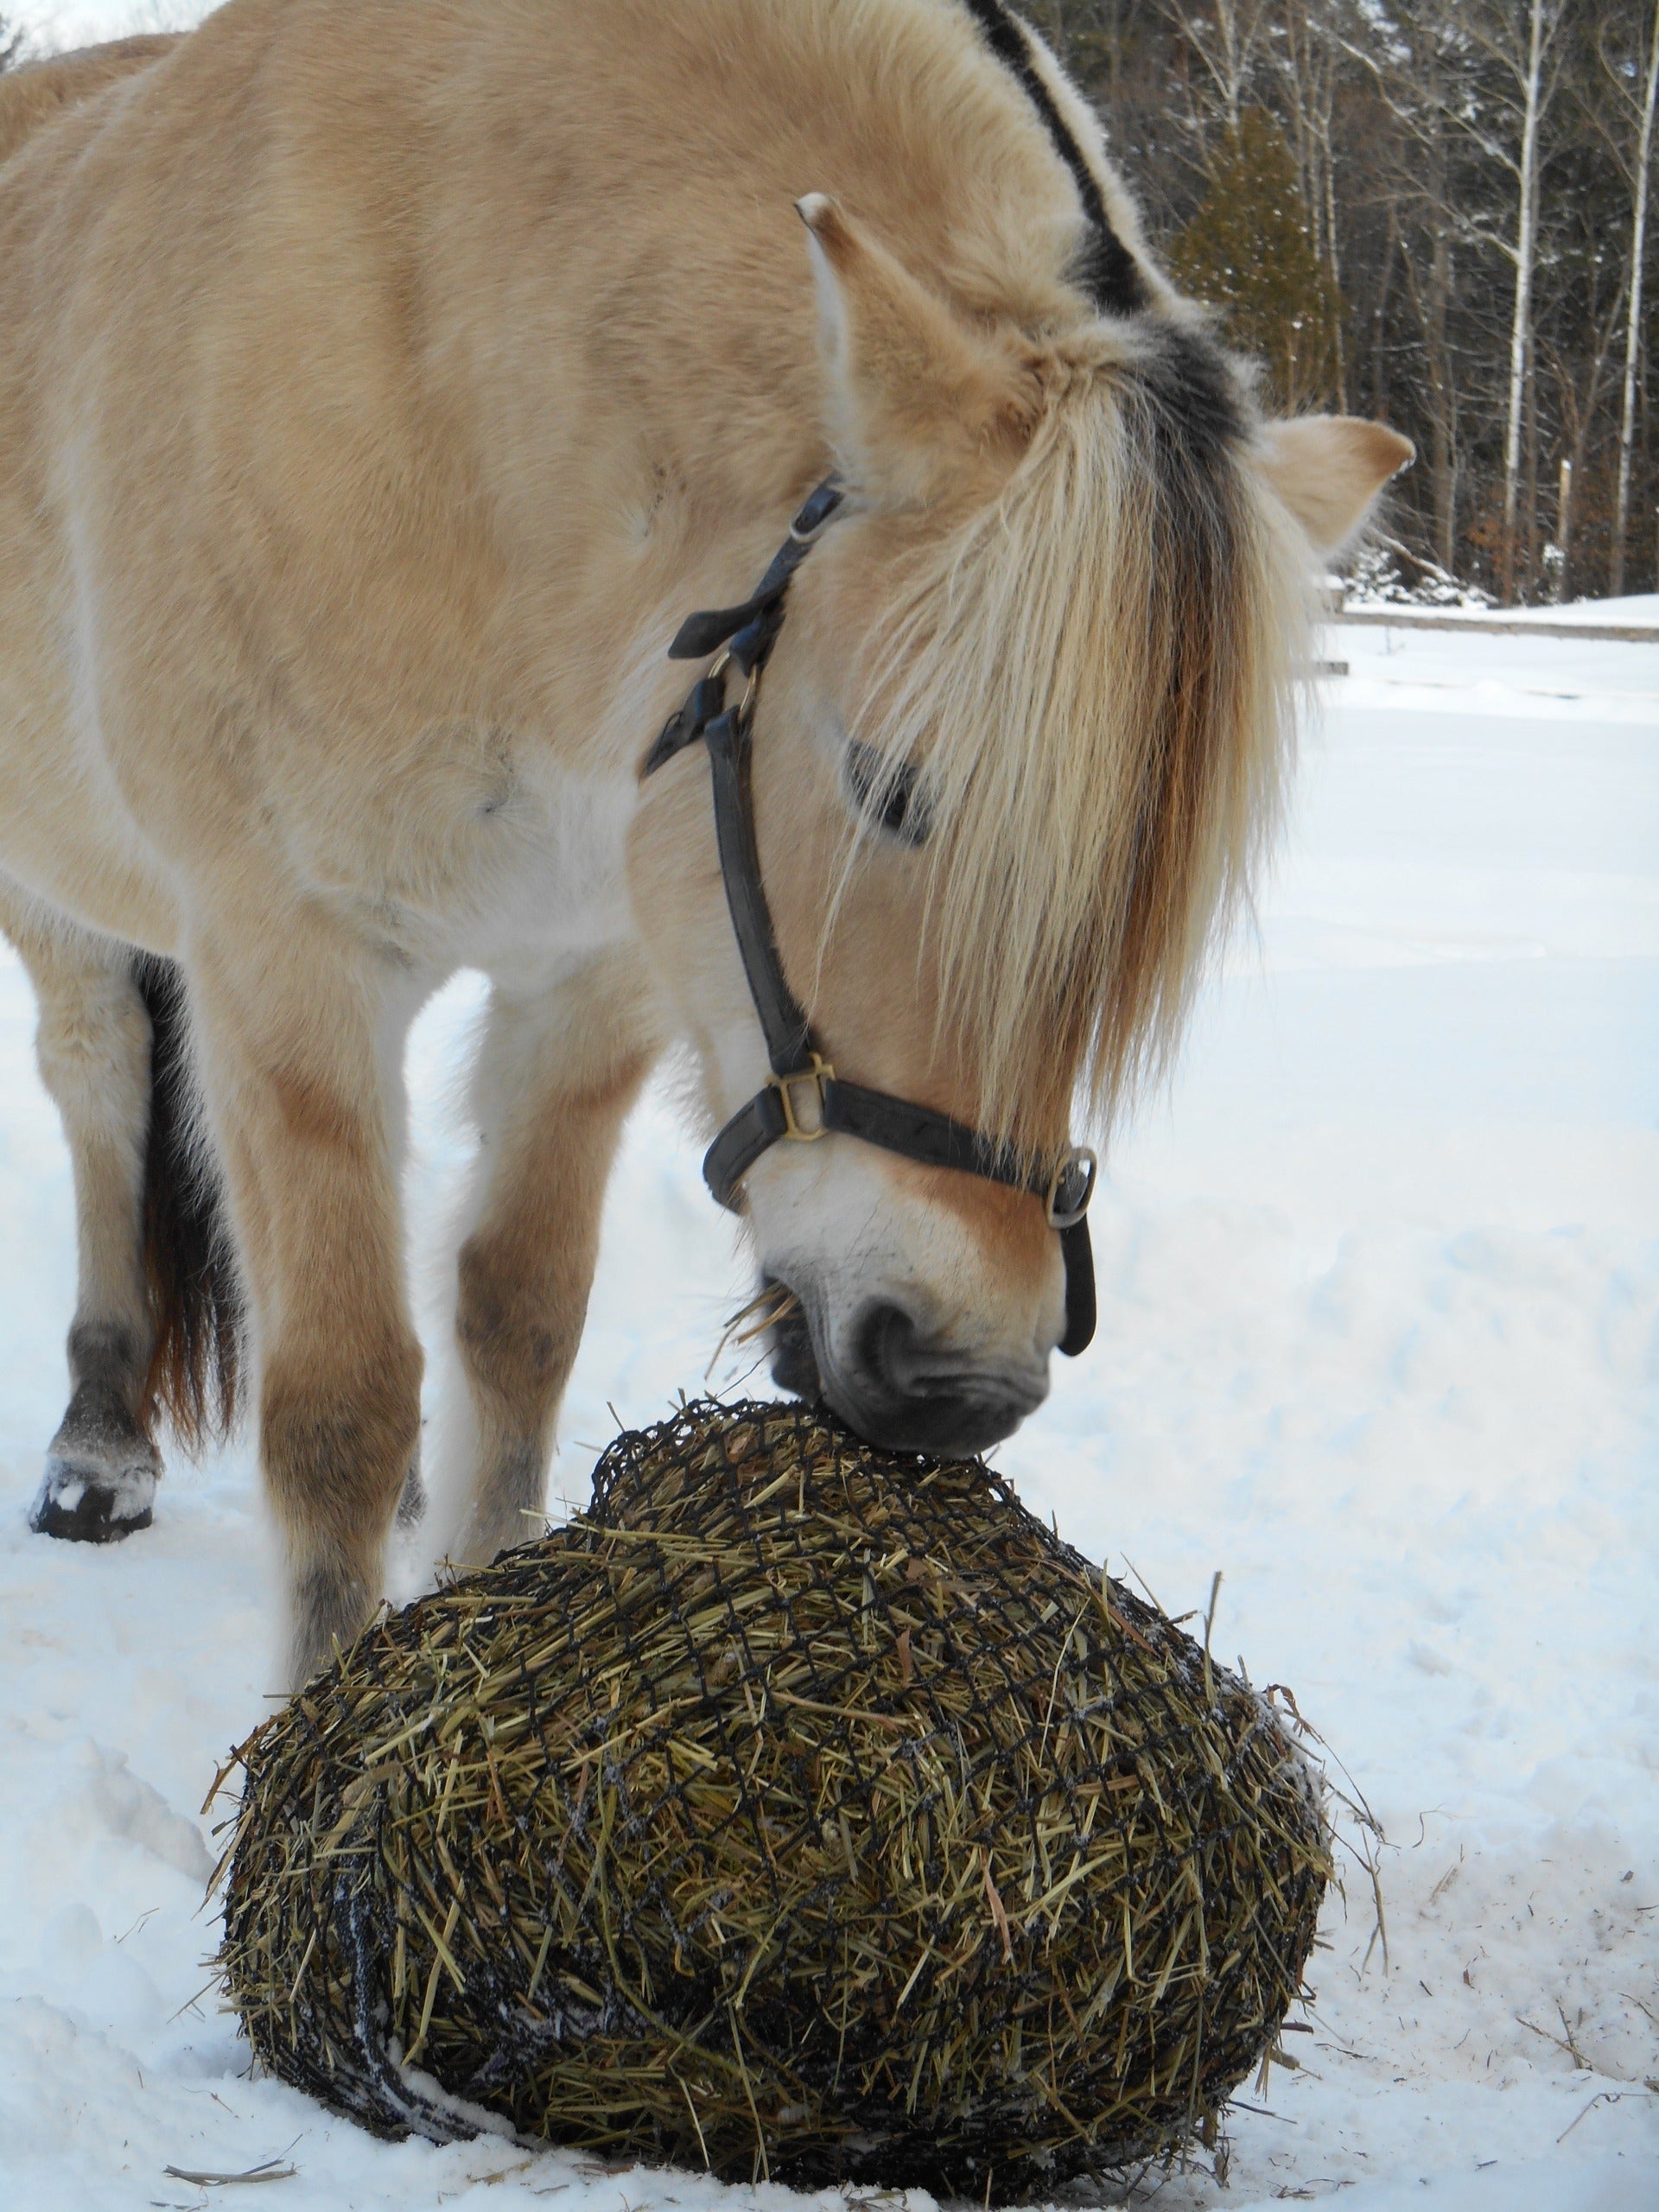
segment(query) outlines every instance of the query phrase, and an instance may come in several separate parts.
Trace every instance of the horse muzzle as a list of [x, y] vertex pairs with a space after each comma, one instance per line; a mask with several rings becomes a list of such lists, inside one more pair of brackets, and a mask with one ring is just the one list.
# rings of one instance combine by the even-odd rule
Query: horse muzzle
[[823, 1343], [821, 1328], [804, 1306], [794, 1307], [771, 1331], [772, 1374], [779, 1387], [823, 1402], [866, 1441], [880, 1448], [949, 1458], [973, 1456], [1010, 1435], [1043, 1401], [1048, 1391], [1047, 1362], [993, 1364], [943, 1343], [906, 1307], [891, 1298], [875, 1298], [864, 1304], [846, 1332], [844, 1346], [833, 1352]]

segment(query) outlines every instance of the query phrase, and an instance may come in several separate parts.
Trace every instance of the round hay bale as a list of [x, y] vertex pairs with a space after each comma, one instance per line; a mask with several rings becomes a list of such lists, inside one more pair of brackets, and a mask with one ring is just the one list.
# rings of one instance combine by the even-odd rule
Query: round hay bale
[[874, 1452], [820, 1414], [792, 1405], [697, 1403], [604, 1453], [588, 1516], [383, 1620], [246, 1743], [221, 1968], [261, 2062], [378, 2131], [454, 2137], [500, 2115], [524, 2136], [809, 2185], [847, 2177], [998, 2200], [1166, 2152], [1202, 2130], [1269, 2046], [1298, 1989], [1330, 1867], [1318, 1784], [1272, 1708], [1181, 1631], [1049, 1533], [985, 1466]]

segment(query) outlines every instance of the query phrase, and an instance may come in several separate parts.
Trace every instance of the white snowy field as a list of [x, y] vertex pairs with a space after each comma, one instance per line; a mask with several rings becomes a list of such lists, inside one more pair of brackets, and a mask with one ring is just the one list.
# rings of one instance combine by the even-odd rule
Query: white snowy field
[[[1351, 662], [1305, 754], [1290, 840], [1260, 929], [1206, 998], [1174, 1091], [1120, 1142], [1094, 1217], [1103, 1306], [1098, 1340], [1001, 1459], [1031, 1504], [1095, 1557], [1140, 1574], [1172, 1612], [1201, 1605], [1224, 1571], [1216, 1638], [1260, 1681], [1288, 1683], [1377, 1814], [1387, 1951], [1363, 1875], [1329, 1909], [1297, 2069], [1240, 2092], [1227, 2196], [1201, 2164], [1159, 2185], [1169, 2212], [1342, 2194], [1354, 2212], [1653, 2212], [1659, 2197], [1659, 647], [1334, 628], [1326, 646]], [[216, 1926], [201, 1893], [213, 1846], [200, 1808], [220, 1756], [264, 1712], [276, 1638], [271, 1554], [246, 1451], [168, 1475], [152, 1531], [105, 1552], [31, 1537], [22, 1517], [61, 1404], [73, 1259], [67, 1159], [32, 1065], [29, 991], [12, 963], [0, 978], [0, 2204], [77, 2212], [238, 2202], [169, 2175], [289, 2164], [273, 2212], [468, 2202], [499, 2212], [566, 2195], [565, 2212], [788, 2212], [806, 2199], [504, 2145], [385, 2145], [275, 2082], [246, 2078], [247, 2051], [204, 1986]], [[631, 1132], [555, 1482], [580, 1500], [597, 1444], [696, 1387], [749, 1271], [657, 1097]], [[448, 1107], [477, 992], [463, 979], [428, 1010], [412, 1046], [414, 1222], [433, 1253], [467, 1148]]]

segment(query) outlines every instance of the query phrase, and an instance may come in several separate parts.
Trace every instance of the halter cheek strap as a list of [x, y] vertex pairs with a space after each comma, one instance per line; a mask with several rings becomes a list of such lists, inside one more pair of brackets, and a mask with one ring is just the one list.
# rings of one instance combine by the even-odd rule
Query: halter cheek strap
[[[778, 950], [759, 861], [750, 782], [754, 702], [759, 680], [780, 630], [790, 580], [842, 501], [842, 492], [832, 477], [810, 494], [753, 595], [740, 606], [689, 617], [669, 648], [671, 658], [720, 656], [664, 728], [642, 765], [646, 777], [699, 740], [709, 758], [718, 849], [728, 909], [772, 1071], [766, 1084], [721, 1129], [702, 1161], [705, 1181], [721, 1206], [740, 1210], [740, 1185], [756, 1160], [779, 1141], [811, 1142], [832, 1133], [849, 1135], [928, 1166], [968, 1173], [1042, 1198], [1049, 1223], [1060, 1235], [1065, 1275], [1066, 1327], [1058, 1349], [1074, 1357], [1091, 1342], [1096, 1318], [1094, 1274], [1086, 1213], [1097, 1174], [1095, 1155], [1084, 1147], [1069, 1147], [1052, 1166], [1035, 1167], [1014, 1149], [931, 1109], [842, 1078], [818, 1049], [808, 1016], [789, 987]], [[747, 682], [734, 705], [726, 696], [727, 670], [735, 665]]]

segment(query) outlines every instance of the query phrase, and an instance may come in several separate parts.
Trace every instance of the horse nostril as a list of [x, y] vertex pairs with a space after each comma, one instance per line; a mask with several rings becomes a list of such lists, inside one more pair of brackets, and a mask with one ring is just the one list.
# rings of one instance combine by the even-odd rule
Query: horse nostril
[[881, 1448], [961, 1456], [982, 1451], [1009, 1434], [1045, 1395], [1046, 1374], [1014, 1372], [952, 1349], [931, 1334], [898, 1302], [880, 1299], [862, 1308], [852, 1328], [847, 1363], [823, 1371], [828, 1402], [857, 1433]]
[[868, 1309], [860, 1324], [856, 1341], [857, 1364], [873, 1385], [894, 1397], [909, 1396], [915, 1384], [919, 1338], [914, 1321], [900, 1306], [889, 1301], [876, 1301]]
[[770, 1274], [763, 1272], [760, 1280], [760, 1297], [772, 1296], [778, 1300], [778, 1309], [766, 1332], [769, 1344], [771, 1376], [779, 1388], [811, 1402], [821, 1397], [822, 1384], [805, 1311], [798, 1299], [788, 1299], [785, 1287]]

